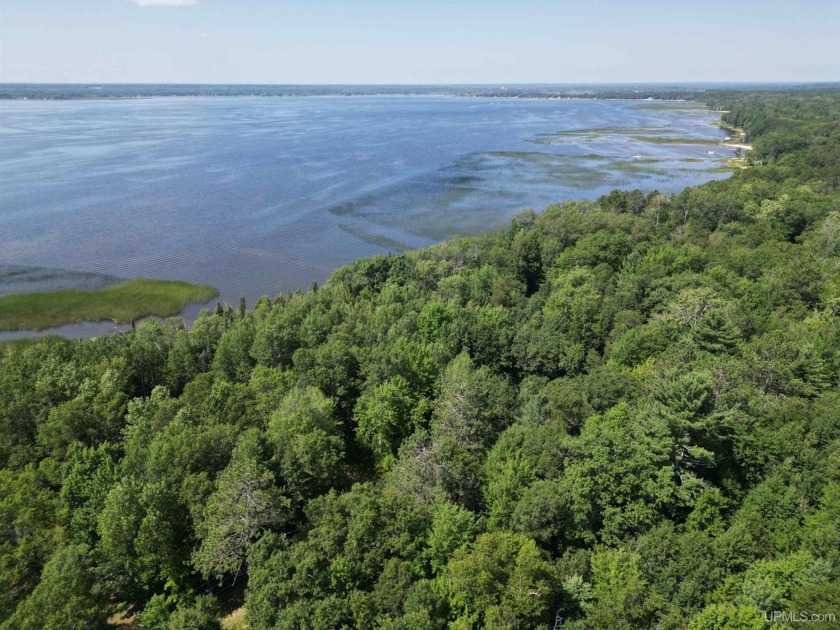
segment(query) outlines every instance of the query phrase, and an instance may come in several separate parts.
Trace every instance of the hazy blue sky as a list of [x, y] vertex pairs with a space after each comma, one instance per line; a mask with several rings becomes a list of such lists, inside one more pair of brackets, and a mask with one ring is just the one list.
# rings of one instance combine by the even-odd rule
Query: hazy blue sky
[[839, 81], [840, 73], [840, 0], [412, 0], [0, 0], [0, 82], [206, 82], [229, 83], [469, 83], [719, 81]]

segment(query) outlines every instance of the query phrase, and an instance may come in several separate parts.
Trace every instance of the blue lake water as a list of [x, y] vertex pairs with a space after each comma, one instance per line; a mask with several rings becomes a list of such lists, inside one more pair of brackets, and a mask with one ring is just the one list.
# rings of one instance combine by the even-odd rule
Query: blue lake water
[[[221, 299], [235, 303], [244, 295], [251, 305], [257, 297], [298, 289], [326, 279], [332, 270], [361, 256], [427, 245], [450, 236], [478, 233], [503, 224], [519, 211], [571, 199], [593, 199], [616, 187], [673, 192], [728, 174], [712, 171], [733, 151], [716, 145], [725, 134], [714, 125], [718, 115], [688, 103], [543, 99], [506, 99], [414, 96], [356, 96], [352, 97], [226, 98], [165, 98], [89, 101], [0, 101], [0, 266], [51, 268], [48, 283], [32, 289], [71, 286], [92, 275], [178, 279], [212, 284], [221, 290]], [[650, 143], [642, 137], [709, 139], [709, 145]], [[21, 289], [0, 279], [0, 294]]]

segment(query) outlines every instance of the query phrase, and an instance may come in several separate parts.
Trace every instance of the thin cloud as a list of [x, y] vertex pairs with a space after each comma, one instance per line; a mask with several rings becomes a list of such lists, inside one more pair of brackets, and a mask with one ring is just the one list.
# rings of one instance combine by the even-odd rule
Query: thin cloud
[[198, 4], [198, 0], [133, 0], [140, 6], [186, 6]]

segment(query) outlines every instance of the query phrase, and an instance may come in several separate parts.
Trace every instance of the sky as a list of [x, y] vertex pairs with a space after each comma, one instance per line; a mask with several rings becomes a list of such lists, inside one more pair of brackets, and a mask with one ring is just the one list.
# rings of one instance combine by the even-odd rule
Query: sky
[[840, 0], [354, 0], [0, 0], [0, 82], [152, 83], [401, 84], [490, 83], [795, 82], [840, 81]]

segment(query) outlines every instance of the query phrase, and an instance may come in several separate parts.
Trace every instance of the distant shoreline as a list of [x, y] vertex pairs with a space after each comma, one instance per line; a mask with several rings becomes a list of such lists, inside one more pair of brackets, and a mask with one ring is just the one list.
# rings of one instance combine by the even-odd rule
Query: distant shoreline
[[698, 100], [702, 95], [717, 91], [760, 90], [815, 90], [837, 88], [840, 83], [825, 83], [693, 84], [689, 83], [625, 84], [532, 84], [466, 85], [462, 84], [418, 85], [341, 85], [219, 84], [70, 84], [0, 83], [0, 100], [117, 100], [162, 97], [244, 97], [361, 96], [435, 96], [458, 97], [626, 100]]

